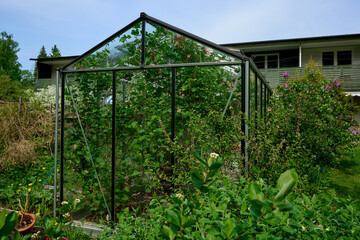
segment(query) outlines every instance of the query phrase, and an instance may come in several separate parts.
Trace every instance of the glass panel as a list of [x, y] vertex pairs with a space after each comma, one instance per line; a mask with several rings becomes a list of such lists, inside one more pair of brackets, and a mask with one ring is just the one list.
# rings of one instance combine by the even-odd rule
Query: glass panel
[[259, 69], [261, 69], [265, 68], [265, 56], [255, 56], [257, 55], [253, 56], [252, 57], [256, 65]]
[[236, 59], [219, 51], [211, 48], [179, 34], [173, 32], [156, 24], [147, 22], [146, 25], [146, 42], [145, 47], [146, 65], [152, 65], [182, 63], [210, 62], [233, 61]]
[[100, 68], [104, 68], [126, 66], [136, 66], [140, 65], [141, 53], [141, 23], [137, 23], [131, 28], [125, 32], [115, 37], [111, 40], [103, 45], [93, 52], [83, 58], [68, 68], [70, 69], [83, 69]]
[[153, 69], [144, 71], [133, 71], [119, 72], [117, 75], [117, 94], [116, 113], [117, 117], [116, 124], [116, 204], [117, 212], [121, 207], [128, 206], [136, 207], [155, 193], [155, 189], [162, 189], [161, 186], [169, 187], [171, 174], [170, 155], [167, 137], [171, 135], [170, 125], [171, 117], [171, 99], [170, 95], [171, 89], [171, 71], [168, 69]]
[[[64, 200], [71, 201], [75, 198], [82, 199], [83, 206], [86, 206], [84, 212], [88, 211], [92, 212], [95, 208], [98, 216], [104, 218], [108, 214], [104, 200], [101, 191], [103, 191], [106, 201], [110, 208], [111, 190], [111, 120], [112, 113], [110, 105], [106, 101], [107, 96], [112, 95], [112, 78], [111, 73], [105, 72], [95, 72], [93, 73], [86, 73], [66, 74], [66, 79], [69, 85], [70, 93], [66, 87], [65, 116], [65, 123], [64, 128], [65, 132], [64, 155], [65, 160], [64, 165]], [[75, 102], [90, 151], [91, 158], [84, 138], [71, 97], [71, 93]], [[100, 181], [100, 186], [97, 178], [97, 176]]]
[[322, 55], [322, 65], [325, 66], [330, 66], [334, 65], [334, 52], [323, 52]]
[[278, 68], [278, 55], [268, 55], [267, 58], [267, 68]]
[[[181, 68], [177, 69], [176, 78], [176, 144], [186, 152], [179, 154], [178, 152], [176, 156], [177, 163], [180, 168], [188, 168], [188, 164], [193, 164], [189, 160], [189, 156], [188, 151], [192, 150], [196, 151], [201, 155], [207, 158], [211, 152], [217, 153], [221, 156], [225, 153], [231, 155], [225, 164], [225, 171], [229, 171], [235, 168], [240, 165], [240, 156], [241, 150], [240, 146], [241, 132], [241, 85], [240, 66], [236, 65], [223, 67], [218, 66], [206, 67], [195, 67]], [[181, 184], [186, 188], [187, 184]]]
[[337, 57], [338, 65], [351, 65], [352, 63], [352, 56], [351, 51], [338, 51], [337, 53]]

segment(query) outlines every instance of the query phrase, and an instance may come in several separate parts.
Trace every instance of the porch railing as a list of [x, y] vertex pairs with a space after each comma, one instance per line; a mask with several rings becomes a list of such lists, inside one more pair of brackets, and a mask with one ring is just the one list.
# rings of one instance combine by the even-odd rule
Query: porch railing
[[[337, 78], [344, 82], [344, 89], [348, 91], [356, 91], [360, 90], [360, 65], [350, 65], [346, 66], [325, 66], [321, 67], [324, 74], [329, 78]], [[269, 83], [272, 88], [274, 88], [279, 84], [284, 84], [283, 73], [284, 71], [288, 71], [290, 76], [294, 76], [297, 75], [302, 76], [304, 71], [305, 67], [294, 67], [292, 68], [288, 68], [266, 69], [260, 69], [260, 71], [265, 77], [265, 78]]]

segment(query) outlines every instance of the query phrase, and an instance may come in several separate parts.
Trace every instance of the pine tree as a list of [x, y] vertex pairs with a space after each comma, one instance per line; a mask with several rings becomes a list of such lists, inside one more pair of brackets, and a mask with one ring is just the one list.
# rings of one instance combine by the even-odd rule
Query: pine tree
[[[39, 53], [37, 57], [38, 59], [41, 58], [47, 58], [48, 56], [45, 49], [44, 44], [41, 48]], [[34, 74], [34, 80], [33, 80], [35, 83], [38, 77], [38, 67], [36, 62], [35, 66], [33, 76]]]
[[51, 55], [49, 56], [54, 57], [61, 57], [61, 55], [60, 51], [55, 44], [54, 46], [51, 50]]
[[43, 45], [40, 50], [40, 52], [38, 56], [38, 58], [47, 58], [48, 57], [45, 49], [44, 45]]

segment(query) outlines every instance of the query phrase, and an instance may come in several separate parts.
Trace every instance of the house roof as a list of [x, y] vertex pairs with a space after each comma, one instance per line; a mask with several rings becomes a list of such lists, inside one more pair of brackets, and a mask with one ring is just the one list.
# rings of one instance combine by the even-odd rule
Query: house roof
[[240, 42], [234, 43], [220, 44], [221, 46], [230, 48], [231, 49], [240, 49], [244, 48], [247, 51], [258, 50], [256, 51], [269, 50], [274, 50], [297, 49], [299, 46], [311, 48], [314, 47], [322, 47], [338, 45], [360, 45], [360, 33], [354, 34], [335, 35], [325, 36], [310, 37], [300, 38], [296, 38], [273, 40], [256, 41], [248, 42]]
[[64, 65], [77, 58], [79, 56], [64, 56], [62, 57], [56, 57], [38, 58], [30, 58], [30, 60], [35, 61], [39, 62], [37, 63], [42, 63], [52, 65]]

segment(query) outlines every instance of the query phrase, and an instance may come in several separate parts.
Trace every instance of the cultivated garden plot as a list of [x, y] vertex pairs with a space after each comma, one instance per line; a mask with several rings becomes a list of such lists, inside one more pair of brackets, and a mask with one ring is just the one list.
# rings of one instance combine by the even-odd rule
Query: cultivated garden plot
[[193, 163], [193, 158], [190, 152], [195, 151], [205, 157], [211, 152], [228, 155], [229, 161], [225, 163], [224, 171], [233, 175], [244, 170], [245, 136], [247, 131], [244, 112], [251, 112], [251, 121], [255, 121], [257, 111], [264, 113], [271, 91], [265, 82], [250, 65], [247, 58], [175, 28], [145, 15], [91, 50], [60, 71], [65, 85], [63, 113], [63, 147], [61, 156], [63, 169], [61, 183], [61, 199], [85, 196], [90, 212], [96, 212], [103, 217], [118, 209], [150, 201], [153, 194], [173, 191], [177, 188], [189, 189], [189, 181], [186, 172]]
[[[314, 63], [310, 63], [301, 76], [291, 76], [284, 71], [283, 85], [272, 91], [250, 59], [142, 13], [140, 17], [66, 66], [58, 70], [58, 80], [61, 86], [59, 111], [54, 113], [54, 105], [43, 107], [41, 97], [30, 96], [32, 104], [15, 104], [5, 103], [0, 105], [0, 126], [9, 126], [0, 130], [0, 206], [19, 213], [2, 211], [0, 215], [0, 237], [19, 239], [90, 239], [86, 234], [70, 226], [74, 219], [80, 218], [104, 224], [98, 239], [353, 239], [360, 234], [358, 202], [338, 197], [334, 190], [328, 188], [328, 176], [331, 168], [339, 166], [342, 157], [359, 144], [358, 126], [353, 119], [356, 110], [342, 89], [342, 83], [337, 79], [327, 79]], [[20, 228], [27, 211], [35, 215], [34, 233], [30, 234], [13, 232], [14, 228]], [[59, 128], [59, 137], [54, 136], [54, 126]], [[55, 122], [57, 112], [61, 118]]]

